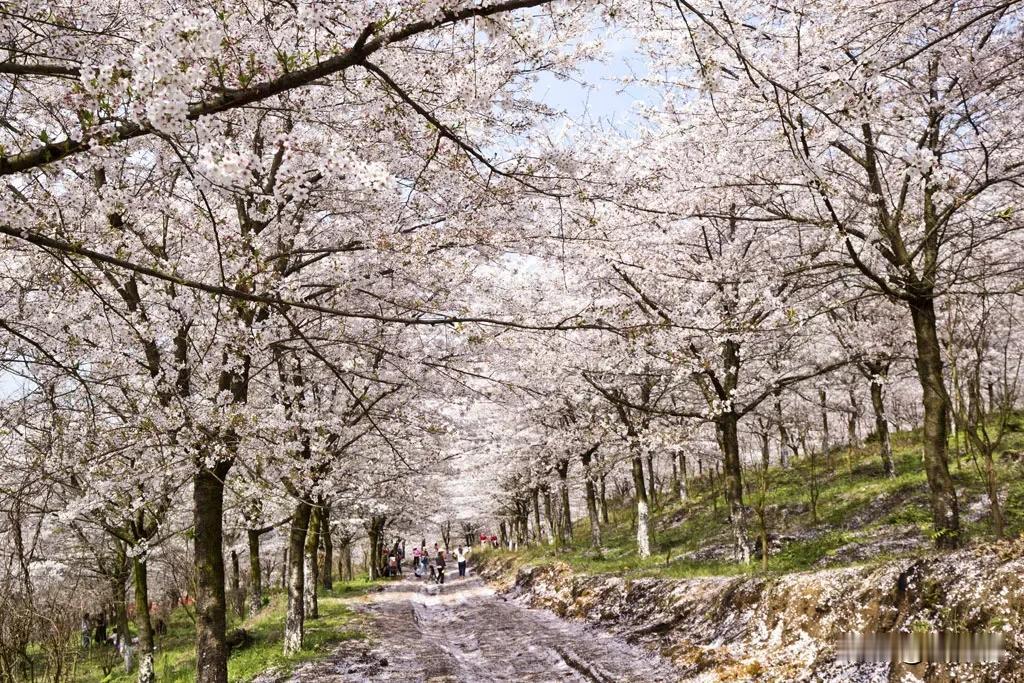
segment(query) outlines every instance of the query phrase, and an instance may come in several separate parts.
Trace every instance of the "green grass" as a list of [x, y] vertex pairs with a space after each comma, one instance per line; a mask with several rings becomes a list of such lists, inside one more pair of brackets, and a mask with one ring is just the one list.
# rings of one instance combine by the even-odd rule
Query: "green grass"
[[[884, 527], [914, 528], [926, 540], [932, 532], [919, 430], [892, 434], [892, 442], [898, 476], [885, 477], [876, 444], [870, 440], [861, 447], [834, 449], [827, 459], [818, 455], [816, 465], [819, 488], [816, 522], [810, 512], [811, 465], [805, 457], [794, 461], [788, 469], [773, 467], [768, 471], [766, 502], [769, 511], [769, 533], [801, 536], [770, 557], [767, 570], [775, 574], [809, 569], [866, 533], [885, 531]], [[679, 557], [712, 545], [731, 543], [724, 498], [706, 479], [691, 482], [689, 501], [666, 500], [664, 492], [653, 514], [652, 557], [642, 560], [636, 556], [632, 501], [610, 502], [610, 523], [602, 526], [603, 551], [599, 556], [589, 547], [589, 524], [585, 518], [574, 525], [573, 541], [569, 547], [533, 546], [511, 553], [517, 563], [540, 563], [558, 560], [581, 572], [681, 578], [715, 575], [738, 575], [760, 571], [760, 562], [744, 565], [729, 561], [691, 560]], [[1003, 461], [1001, 453], [1024, 451], [1024, 415], [1015, 415], [996, 459], [999, 483], [1008, 490], [1003, 509], [1008, 537], [1024, 533], [1024, 482], [1021, 466]], [[951, 469], [964, 517], [969, 503], [985, 497], [984, 481], [970, 456], [957, 457], [951, 442]], [[993, 537], [988, 515], [974, 522], [962, 522], [968, 540], [983, 542]], [[749, 505], [756, 499], [759, 482], [753, 472], [745, 472], [745, 501]], [[751, 514], [751, 533], [756, 529], [756, 518]], [[495, 551], [495, 556], [510, 556], [506, 551]], [[874, 562], [889, 558], [880, 556], [867, 561]], [[851, 519], [861, 522], [850, 529]]]
[[[229, 681], [242, 683], [271, 668], [286, 672], [302, 663], [326, 656], [343, 642], [366, 637], [357, 616], [346, 604], [346, 599], [365, 592], [375, 585], [365, 581], [335, 582], [333, 591], [319, 591], [320, 618], [307, 621], [304, 648], [294, 656], [286, 657], [282, 654], [282, 645], [286, 599], [284, 593], [271, 594], [269, 604], [257, 614], [243, 622], [229, 624], [229, 629], [239, 626], [246, 629], [253, 637], [252, 644], [233, 653], [228, 662]], [[173, 612], [169, 620], [167, 635], [158, 638], [155, 665], [157, 680], [161, 683], [189, 683], [195, 680], [195, 625], [183, 608]], [[111, 674], [104, 676], [104, 662], [117, 664], [111, 652], [94, 652], [78, 666], [76, 680], [81, 682], [128, 683], [135, 680], [134, 674], [126, 674], [121, 666], [115, 665]]]

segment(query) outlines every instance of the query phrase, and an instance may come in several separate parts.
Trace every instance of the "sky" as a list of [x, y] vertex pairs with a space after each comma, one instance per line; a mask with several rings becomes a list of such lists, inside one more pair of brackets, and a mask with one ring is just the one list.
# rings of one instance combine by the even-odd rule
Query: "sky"
[[633, 112], [638, 102], [655, 103], [655, 91], [635, 85], [625, 86], [620, 79], [631, 76], [643, 76], [646, 72], [645, 61], [632, 40], [611, 35], [606, 37], [607, 57], [602, 61], [590, 61], [584, 64], [573, 80], [562, 80], [547, 72], [541, 74], [534, 87], [535, 96], [543, 103], [565, 112], [569, 120], [611, 126], [627, 136], [639, 121]]
[[12, 399], [18, 397], [24, 390], [25, 383], [23, 379], [17, 376], [0, 370], [0, 401]]

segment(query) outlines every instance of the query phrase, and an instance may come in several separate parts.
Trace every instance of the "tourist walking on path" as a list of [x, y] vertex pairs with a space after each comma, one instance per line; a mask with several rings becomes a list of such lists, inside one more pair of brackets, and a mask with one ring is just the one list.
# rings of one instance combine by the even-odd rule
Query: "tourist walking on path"
[[402, 548], [400, 544], [400, 540], [396, 539], [393, 546], [391, 554], [395, 559], [394, 569], [396, 575], [400, 576], [402, 573], [401, 565], [404, 555]]
[[444, 551], [439, 549], [436, 556], [437, 578], [437, 582], [442, 585], [444, 584], [445, 576], [445, 564], [446, 566]]
[[388, 559], [388, 572], [387, 576], [392, 578], [399, 575], [398, 562], [397, 555], [391, 554]]
[[456, 552], [456, 558], [458, 566], [459, 577], [465, 577], [468, 557], [469, 553], [469, 547], [465, 548], [461, 546], [458, 546]]

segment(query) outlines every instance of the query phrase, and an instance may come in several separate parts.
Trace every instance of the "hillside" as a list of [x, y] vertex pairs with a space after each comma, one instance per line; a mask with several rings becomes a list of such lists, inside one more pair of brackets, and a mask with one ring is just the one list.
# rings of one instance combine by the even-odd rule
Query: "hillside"
[[[750, 532], [759, 557], [750, 566], [732, 562], [727, 513], [721, 492], [707, 478], [691, 480], [688, 499], [682, 502], [661, 491], [653, 513], [652, 557], [642, 560], [636, 557], [632, 500], [614, 501], [609, 505], [609, 524], [602, 526], [603, 547], [600, 554], [591, 549], [587, 519], [576, 522], [571, 547], [533, 546], [515, 552], [519, 562], [561, 561], [580, 571], [638, 576], [688, 577], [710, 575], [732, 575], [761, 571], [756, 508], [763, 503], [769, 544], [768, 572], [777, 573], [873, 562], [930, 552], [932, 532], [918, 429], [891, 435], [897, 476], [886, 477], [877, 453], [877, 445], [869, 438], [861, 447], [833, 449], [826, 457], [796, 459], [788, 468], [770, 467], [764, 477], [749, 469], [746, 474], [746, 504], [752, 508]], [[1000, 499], [1006, 525], [1004, 536], [1011, 539], [1024, 532], [1024, 415], [1015, 415], [996, 459], [996, 475], [1000, 485]], [[968, 546], [994, 541], [981, 463], [963, 453], [950, 464], [958, 492]]]

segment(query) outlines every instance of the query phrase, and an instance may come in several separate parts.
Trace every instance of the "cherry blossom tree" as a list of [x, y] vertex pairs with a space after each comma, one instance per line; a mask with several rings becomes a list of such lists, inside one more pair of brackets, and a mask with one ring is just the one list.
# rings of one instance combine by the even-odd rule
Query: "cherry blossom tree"
[[973, 282], [979, 274], [969, 254], [982, 247], [995, 259], [987, 268], [1014, 273], [1020, 266], [1012, 256], [1020, 227], [1010, 211], [1022, 171], [1017, 131], [1020, 111], [1019, 48], [1014, 37], [1020, 10], [1018, 3], [943, 5], [910, 2], [879, 8], [873, 2], [807, 4], [795, 12], [753, 1], [727, 6], [682, 0], [660, 12], [649, 44], [655, 72], [668, 74], [663, 83], [684, 109], [727, 128], [732, 135], [706, 140], [703, 158], [713, 157], [735, 176], [729, 187], [743, 187], [759, 219], [820, 229], [808, 253], [817, 268], [847, 269], [860, 276], [865, 286], [909, 311], [924, 412], [925, 460], [936, 540], [941, 547], [956, 546], [960, 540], [959, 505], [948, 467], [947, 446], [949, 400], [937, 323], [936, 300]]

